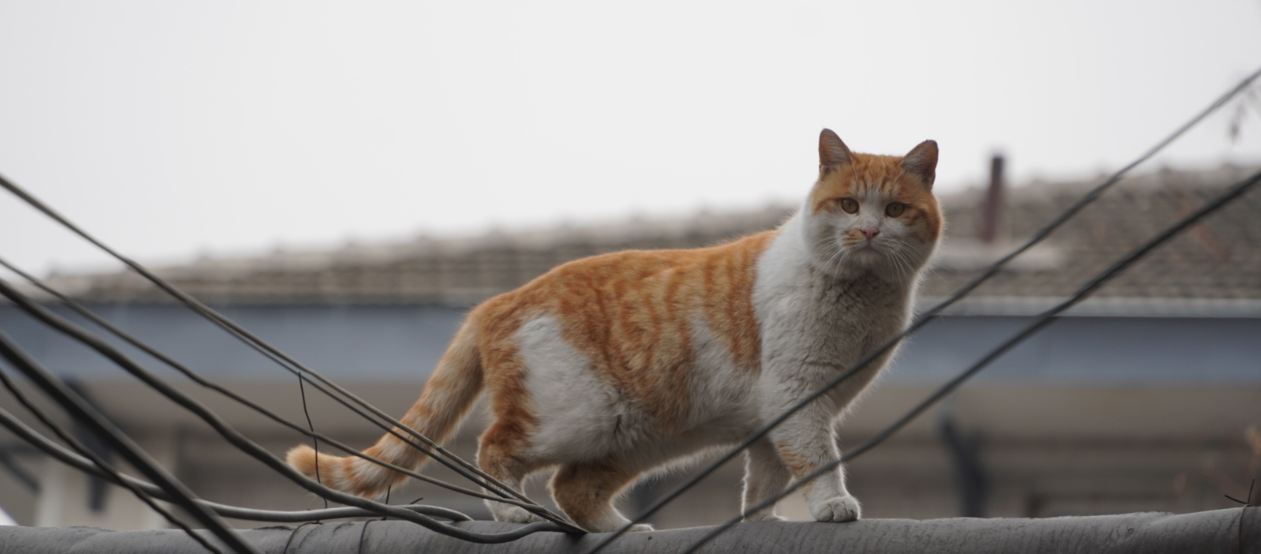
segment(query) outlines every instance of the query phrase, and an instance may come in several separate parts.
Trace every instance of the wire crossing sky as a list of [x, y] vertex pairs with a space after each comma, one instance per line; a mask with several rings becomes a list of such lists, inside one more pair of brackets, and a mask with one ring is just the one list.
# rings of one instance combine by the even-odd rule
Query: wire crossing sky
[[[1012, 260], [1043, 240], [1122, 179], [1130, 171], [1156, 156], [1248, 88], [1256, 79], [1261, 78], [1261, 70], [1256, 70], [1191, 119], [1081, 197], [1022, 244], [1006, 254], [941, 302], [916, 317], [906, 329], [881, 345], [812, 393], [804, 397], [726, 453], [696, 472], [683, 484], [655, 502], [629, 523], [604, 539], [586, 554], [594, 554], [628, 531], [632, 525], [643, 521], [703, 479], [799, 410], [838, 385], [881, 354], [934, 320], [941, 311], [967, 295], [977, 287], [992, 277]], [[963, 374], [942, 387], [927, 400], [877, 436], [852, 451], [847, 451], [837, 463], [857, 455], [882, 441], [927, 408], [1010, 348], [1051, 322], [1052, 318], [1094, 291], [1104, 282], [1152, 249], [1205, 215], [1238, 197], [1245, 190], [1255, 185], [1260, 173], [1194, 214], [1190, 214], [1173, 227], [1093, 279], [1071, 299], [1041, 315], [1040, 320], [988, 354]], [[826, 471], [821, 467], [811, 478], [798, 481], [802, 484]], [[719, 533], [730, 526], [729, 522], [715, 532]], [[795, 485], [778, 498], [794, 490]], [[751, 508], [750, 513], [758, 511], [760, 507]]]
[[[942, 144], [939, 190], [949, 191], [982, 181], [990, 153], [1006, 151], [1014, 180], [1090, 177], [1116, 168], [1261, 62], [1261, 3], [1251, 0], [1202, 2], [904, 2], [735, 4], [646, 2], [613, 6], [558, 2], [507, 3], [153, 2], [5, 2], [0, 10], [0, 170], [128, 254], [151, 264], [189, 261], [201, 254], [242, 254], [408, 238], [423, 232], [447, 234], [647, 215], [675, 215], [800, 201], [815, 176], [815, 137], [829, 126], [857, 151], [899, 154], [928, 137]], [[34, 272], [115, 266], [12, 200], [0, 202], [0, 238], [7, 258]], [[1254, 95], [1237, 140], [1229, 138], [1234, 109], [1225, 110], [1154, 163], [1201, 167], [1229, 160], [1261, 163], [1261, 95]]]
[[[1074, 296], [1046, 312], [1033, 324], [1014, 336], [1005, 343], [992, 351], [962, 374], [957, 377], [931, 396], [888, 429], [866, 443], [847, 453], [844, 459], [858, 455], [866, 449], [880, 443], [882, 439], [895, 431], [929, 405], [939, 399], [969, 376], [982, 368], [1012, 346], [1051, 322], [1055, 316], [1090, 293], [1107, 280], [1179, 232], [1185, 229], [1203, 217], [1238, 197], [1261, 180], [1261, 172], [1238, 184], [1221, 196], [1205, 205], [1195, 212], [1187, 215], [1180, 221], [1121, 259], [1116, 261], [1112, 266], [1092, 279], [1077, 292]], [[1053, 222], [1042, 232], [1035, 235], [1032, 241], [1014, 252], [996, 264], [1001, 265], [1013, 256], [1026, 249], [1069, 217], [1081, 206], [1093, 200], [1101, 192], [1117, 180], [1124, 173], [1144, 160], [1149, 158], [1168, 145], [1187, 130], [1192, 128], [1208, 114], [1248, 86], [1249, 82], [1256, 78], [1261, 72], [1256, 72], [1241, 83], [1203, 112], [1182, 126], [1173, 134], [1163, 140], [1138, 159], [1132, 162], [1111, 178], [1086, 195], [1081, 200]], [[110, 249], [81, 230], [49, 208], [35, 200], [28, 194], [15, 186], [0, 179], [0, 184], [25, 201], [31, 204], [62, 225], [67, 227], [98, 247], [116, 256]], [[156, 388], [166, 389], [167, 385], [128, 361], [123, 365], [136, 375], [144, 378], [145, 382]], [[464, 533], [466, 540], [495, 541], [509, 540], [534, 529], [529, 529], [531, 525], [517, 530], [516, 534], [489, 536], [476, 536]], [[34, 314], [43, 310], [32, 306], [18, 294], [10, 289], [0, 281], [0, 289], [12, 300], [23, 306]], [[738, 518], [730, 521], [714, 530], [689, 550], [694, 550], [707, 540], [718, 534], [739, 520]], [[21, 361], [25, 358], [9, 356], [14, 353], [6, 350], [6, 357], [19, 366], [31, 366], [30, 372], [42, 374], [42, 370], [35, 369], [31, 363]], [[126, 259], [121, 259], [157, 283], [157, 278], [150, 275], [145, 269]], [[417, 521], [427, 526], [441, 529], [445, 532], [450, 532], [450, 529], [444, 528], [428, 519]], [[101, 353], [122, 362], [119, 354], [111, 350], [101, 349]], [[186, 298], [183, 294], [167, 286], [162, 286], [165, 290], [182, 299]], [[617, 537], [620, 533], [610, 536], [596, 546], [596, 550]], [[179, 403], [192, 409], [195, 407], [190, 400], [185, 399]], [[761, 505], [750, 508], [750, 513], [774, 501], [769, 500]], [[204, 412], [204, 408], [196, 407], [197, 411], [207, 418], [212, 417]], [[113, 475], [112, 469], [110, 480], [118, 482], [123, 481], [120, 477]], [[972, 288], [971, 284], [960, 290], [960, 296]], [[47, 319], [51, 316], [45, 315], [40, 317], [51, 324], [55, 318]], [[993, 269], [984, 273], [981, 280], [993, 274]], [[191, 498], [186, 496], [182, 498], [187, 502], [196, 502]], [[87, 337], [80, 331], [75, 331], [76, 336]], [[204, 313], [209, 317], [218, 317], [208, 311]], [[214, 511], [220, 511], [226, 507], [216, 506]], [[16, 392], [5, 380], [5, 386]], [[232, 441], [239, 446], [244, 447], [244, 443]], [[837, 378], [842, 379], [849, 374], [843, 374]], [[421, 518], [419, 512], [412, 517]], [[87, 342], [99, 342], [96, 338]], [[674, 495], [672, 495], [663, 501], [667, 502]], [[80, 461], [74, 461], [70, 462], [78, 465]], [[276, 467], [288, 470], [282, 465]], [[248, 336], [243, 330], [238, 332]], [[14, 431], [24, 435], [19, 429]], [[174, 394], [173, 390], [165, 394]], [[267, 514], [268, 518], [276, 514]], [[324, 495], [331, 491], [323, 491]], [[245, 546], [237, 549], [244, 550]], [[860, 366], [866, 362], [859, 362]], [[827, 468], [820, 468], [821, 472]], [[229, 506], [229, 510], [236, 509]], [[210, 508], [209, 504], [203, 507]], [[373, 508], [382, 508], [374, 505]], [[15, 269], [16, 273], [22, 273]], [[149, 488], [146, 484], [143, 488]], [[220, 529], [226, 533], [226, 529]], [[162, 355], [157, 358], [163, 359]], [[60, 326], [65, 324], [54, 324]]]
[[[483, 153], [491, 163], [496, 160], [495, 155], [501, 152], [505, 152], [509, 158], [514, 154], [511, 150], [512, 145], [501, 141], [502, 135], [491, 133], [484, 137], [484, 145], [486, 148]], [[497, 187], [506, 187], [510, 188], [514, 186], [524, 186], [522, 182], [508, 180], [492, 183]], [[193, 203], [185, 201], [176, 203], [177, 207], [190, 209], [198, 207]], [[1190, 223], [1191, 218], [1179, 224], [1181, 226], [1174, 228], [1165, 235], [1170, 235], [1179, 228], [1184, 227]], [[1146, 250], [1140, 250], [1131, 256], [1131, 260], [1141, 256]], [[1253, 178], [1248, 185], [1255, 184], [1261, 177], [1259, 173], [1258, 176]], [[1198, 217], [1202, 215], [1210, 208], [1206, 207], [1199, 214], [1188, 217]], [[1227, 202], [1229, 198], [1224, 197], [1218, 201], [1218, 205]], [[606, 184], [602, 181], [591, 184], [599, 186]], [[278, 213], [274, 219], [279, 220], [284, 219]], [[1236, 195], [1244, 190], [1241, 185]], [[1089, 288], [1083, 290], [1083, 295], [1089, 292]], [[1119, 263], [1115, 268], [1118, 269], [1124, 266]], [[249, 198], [247, 197], [242, 199], [243, 202], [248, 202]], [[1055, 313], [1048, 313], [1047, 318], [1050, 318]], [[352, 185], [351, 187], [344, 187], [348, 190], [355, 189]], [[610, 194], [618, 192], [615, 190], [609, 190]], [[125, 216], [120, 219], [129, 219]], [[1159, 243], [1153, 242], [1152, 246]], [[1158, 112], [1152, 112], [1154, 115]], [[1100, 277], [1101, 280], [1106, 277]], [[277, 352], [276, 355], [282, 355]], [[208, 415], [206, 417], [210, 419]], [[118, 216], [117, 212], [115, 215]]]

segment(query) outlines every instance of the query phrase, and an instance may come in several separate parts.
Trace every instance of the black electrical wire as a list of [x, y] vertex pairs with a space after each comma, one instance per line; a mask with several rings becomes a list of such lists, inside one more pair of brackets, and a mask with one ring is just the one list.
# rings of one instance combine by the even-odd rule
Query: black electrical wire
[[[476, 466], [456, 456], [437, 443], [315, 371], [307, 367], [224, 316], [160, 278], [138, 263], [120, 254], [99, 241], [15, 184], [0, 176], [0, 185], [30, 205], [131, 268], [188, 307], [237, 338], [261, 351], [266, 350], [269, 358], [295, 374], [307, 373], [348, 399], [393, 425], [395, 429], [386, 429], [392, 433], [397, 429], [401, 429], [427, 445], [440, 455], [432, 457], [458, 473], [496, 494], [514, 497], [530, 504], [525, 509], [559, 525], [572, 533], [586, 533], [564, 517], [556, 514], [532, 501], [526, 496], [482, 471]], [[345, 400], [321, 388], [331, 398], [350, 408]]]
[[[863, 361], [828, 385], [821, 394], [866, 365], [872, 359], [896, 345], [901, 339], [917, 330], [932, 317], [986, 280], [1012, 259], [1038, 242], [1113, 184], [1124, 174], [1154, 154], [1237, 94], [1261, 74], [1259, 69], [1204, 111], [1155, 147], [1094, 190], [1023, 246], [997, 262], [986, 272], [961, 289], [952, 297], [931, 310], [905, 331], [868, 356], [868, 360]], [[247, 342], [259, 344], [290, 363], [320, 379], [383, 418], [393, 420], [389, 416], [285, 355], [199, 302], [171, 286], [136, 263], [120, 255], [93, 238], [11, 183], [0, 176], [0, 184], [62, 224], [125, 263], [184, 303]], [[751, 438], [734, 451], [699, 474], [693, 483], [712, 472], [714, 468], [737, 454], [757, 438]], [[394, 423], [446, 455], [451, 455], [431, 440], [396, 421]], [[649, 516], [679, 493], [691, 487], [689, 483], [636, 519], [637, 522]], [[451, 456], [454, 460], [497, 484], [503, 485], [464, 460]], [[591, 551], [597, 550], [630, 528], [629, 524]], [[505, 485], [504, 490], [527, 501], [525, 497]], [[773, 425], [777, 424], [799, 408], [793, 409]], [[805, 401], [812, 401], [816, 396]], [[330, 394], [334, 399], [341, 400]]]
[[1238, 183], [1202, 207], [1134, 249], [1091, 279], [1066, 300], [1039, 315], [1034, 322], [992, 350], [971, 366], [941, 387], [906, 413], [891, 425], [862, 444], [792, 484], [783, 491], [746, 510], [740, 515], [715, 528], [689, 547], [686, 553], [691, 553], [739, 522], [745, 517], [773, 505], [805, 484], [849, 461], [881, 443], [988, 365], [1038, 331], [1056, 321], [1061, 313], [1078, 303], [1120, 273], [1158, 247], [1208, 215], [1234, 201], [1261, 181], [1261, 171]]
[[[470, 542], [485, 543], [496, 543], [514, 540], [518, 537], [512, 533], [496, 534], [476, 533], [444, 524], [426, 516], [325, 487], [310, 479], [240, 433], [203, 405], [172, 387], [104, 341], [34, 302], [0, 279], [0, 293], [24, 311], [54, 329], [90, 347], [172, 401], [196, 415], [230, 443], [310, 492], [340, 503], [369, 510], [379, 515], [387, 515], [415, 523], [437, 532]], [[533, 529], [569, 532], [563, 526], [548, 523]]]
[[[508, 494], [481, 480], [453, 462], [439, 455], [400, 433], [399, 428], [406, 431], [410, 429], [400, 423], [396, 426], [387, 425], [362, 408], [352, 405], [316, 381], [312, 380], [298, 370], [293, 368], [283, 359], [232, 330], [211, 319], [211, 321], [248, 346], [293, 374], [298, 378], [303, 400], [304, 410], [306, 405], [303, 383], [309, 384], [368, 422], [446, 467], [499, 496], [490, 497], [458, 487], [451, 489], [474, 496], [516, 505], [532, 511], [540, 508], [530, 500], [524, 502], [508, 498]], [[433, 483], [435, 479], [427, 477], [418, 477], [418, 473], [392, 466], [395, 470], [421, 480]], [[343, 449], [352, 455], [363, 457], [362, 453], [356, 451]], [[211, 317], [194, 309], [194, 312], [205, 317]], [[446, 488], [456, 487], [453, 485], [438, 484]], [[413, 435], [419, 434], [413, 431]]]
[[805, 397], [720, 457], [690, 477], [687, 481], [659, 500], [638, 516], [594, 546], [587, 554], [595, 554], [622, 535], [635, 525], [643, 522], [750, 446], [804, 407], [825, 394], [930, 322], [939, 314], [995, 275], [1012, 260], [1039, 243], [1118, 182], [1130, 171], [1155, 155], [1243, 91], [1261, 76], [1261, 68], [1252, 73], [1154, 146], [1090, 191], [1020, 246], [995, 262], [944, 300], [917, 317], [909, 327], [877, 348], [813, 393]]
[[[0, 384], [10, 392], [30, 413], [79, 454], [61, 446], [41, 435], [0, 407], [0, 424], [34, 447], [72, 467], [138, 493], [169, 502], [170, 498], [162, 489], [151, 484], [123, 474], [103, 461], [49, 418], [24, 395], [8, 378], [4, 372], [0, 370]], [[250, 509], [216, 503], [199, 499], [193, 499], [221, 516], [258, 521], [277, 522], [294, 522], [353, 517], [370, 517], [377, 514], [358, 508], [338, 508], [321, 510], [281, 511]], [[435, 506], [413, 504], [400, 507], [428, 515], [445, 518], [454, 521], [472, 521], [470, 517], [460, 512]], [[155, 510], [166, 514], [161, 508], [155, 506]]]
[[[0, 425], [49, 456], [78, 470], [95, 476], [117, 485], [135, 487], [152, 497], [160, 500], [171, 501], [165, 492], [152, 484], [121, 473], [104, 470], [88, 459], [57, 444], [23, 423], [7, 411], [0, 409]], [[292, 523], [297, 522], [357, 517], [371, 517], [378, 514], [358, 508], [347, 507], [316, 510], [280, 511], [244, 508], [198, 499], [199, 503], [223, 517], [255, 521]], [[398, 507], [427, 515], [457, 521], [472, 521], [470, 517], [460, 512], [442, 507], [412, 504]], [[45, 418], [36, 412], [38, 418], [63, 440], [72, 440]]]
[[[546, 518], [548, 513], [533, 501], [510, 498], [508, 494], [470, 474], [449, 460], [439, 455], [400, 433], [398, 429], [410, 430], [401, 424], [394, 426], [387, 425], [361, 408], [350, 404], [321, 385], [294, 369], [290, 368], [286, 362], [264, 349], [242, 337], [236, 336], [248, 346], [292, 373], [298, 378], [305, 408], [305, 396], [302, 383], [309, 384], [346, 408], [380, 429], [404, 443], [498, 496], [491, 496], [454, 485], [384, 461], [367, 455], [318, 433], [313, 435], [313, 430], [294, 429], [314, 439], [321, 438], [352, 456], [360, 457], [409, 476], [457, 492], [478, 498], [515, 505]], [[419, 433], [412, 431], [413, 436]]]
[[[32, 403], [8, 377], [0, 367], [0, 384], [9, 391], [12, 396], [46, 427], [72, 448], [84, 455], [80, 459], [86, 471], [109, 481], [115, 481], [121, 477], [121, 473], [98, 455], [52, 421], [45, 413]], [[183, 531], [209, 551], [217, 554], [221, 554], [220, 550], [208, 542], [206, 538], [194, 532], [188, 524], [164, 507], [154, 501], [155, 497], [166, 500], [167, 496], [161, 488], [146, 483], [146, 487], [140, 487], [131, 483], [119, 482], [118, 484], [126, 489], [170, 523]], [[7, 412], [0, 408], [0, 418], [12, 418]], [[66, 450], [67, 455], [78, 456]]]
[[[932, 310], [923, 317], [911, 328], [892, 340], [870, 356], [872, 358], [886, 351], [907, 335], [916, 330], [925, 322], [930, 318], [955, 301], [965, 295], [982, 282], [987, 279], [995, 273], [1005, 264], [1013, 258], [1043, 238], [1052, 230], [1060, 225], [1078, 210], [1086, 204], [1093, 200], [1105, 188], [1109, 186], [1117, 180], [1124, 173], [1154, 153], [1195, 123], [1201, 118], [1234, 95], [1237, 91], [1241, 89], [1258, 76], [1261, 72], [1257, 72], [1251, 76], [1234, 91], [1222, 99], [1198, 118], [1185, 126], [1172, 136], [1144, 157], [1124, 169], [1111, 179], [1098, 187], [1084, 198], [1079, 204], [1072, 207], [1058, 220], [1044, 230], [1044, 234], [1037, 236], [1026, 244], [992, 266], [988, 272], [967, 285], [962, 289], [953, 297], [944, 302]], [[216, 313], [175, 289], [173, 287], [165, 286], [163, 282], [155, 276], [151, 275], [137, 264], [115, 253], [100, 243], [96, 241], [44, 206], [0, 177], [0, 185], [3, 185], [16, 194], [34, 205], [49, 215], [53, 217], [82, 236], [131, 266], [143, 275], [147, 277], [176, 297], [193, 307], [200, 305], [205, 311], [197, 310], [218, 323], [231, 323]], [[292, 359], [273, 349], [275, 354], [282, 357], [291, 363], [298, 365], [301, 369], [314, 375], [318, 378], [327, 382], [330, 386], [334, 386], [341, 392], [356, 401], [363, 402], [353, 395], [328, 381], [318, 374], [302, 366]], [[449, 454], [435, 443], [409, 429], [422, 440], [430, 443], [445, 454]], [[264, 344], [258, 339], [249, 334], [242, 329], [237, 328], [238, 332], [254, 341]], [[375, 412], [380, 417], [389, 419], [389, 416], [380, 412], [370, 405], [364, 405], [369, 409]], [[867, 360], [856, 365], [855, 369], [850, 370], [847, 374], [842, 376], [842, 379], [865, 365]], [[455, 458], [465, 465], [470, 465], [466, 462]], [[839, 380], [829, 386], [833, 386], [841, 381]], [[607, 542], [597, 546], [597, 550]], [[660, 506], [656, 506], [651, 510], [654, 511]], [[514, 492], [509, 487], [505, 489]], [[399, 427], [407, 428], [400, 424]], [[268, 344], [267, 348], [272, 349]]]
[[[310, 416], [305, 391], [304, 380], [299, 376], [298, 380], [300, 397], [304, 415], [311, 435], [315, 435], [315, 429]], [[312, 436], [313, 450], [317, 453], [313, 456], [315, 480], [323, 486], [319, 462], [320, 456], [319, 439]], [[321, 498], [324, 504], [324, 508], [329, 508], [327, 498]]]
[[62, 381], [38, 365], [0, 330], [0, 356], [39, 387], [44, 393], [116, 451], [133, 466], [165, 491], [174, 503], [187, 511], [191, 516], [237, 553], [259, 554], [258, 550], [244, 540], [215, 514], [194, 501], [196, 496], [145, 453], [125, 434]]
[[[50, 286], [0, 257], [0, 266], [12, 271], [43, 291], [55, 297], [71, 310], [124, 341], [169, 366], [200, 385], [225, 396], [280, 424], [314, 439], [319, 439], [349, 454], [420, 480], [463, 494], [482, 499], [513, 504], [527, 509], [530, 505], [515, 500], [492, 496], [454, 485], [384, 461], [366, 454], [326, 435], [302, 427], [221, 385], [203, 377], [191, 369], [115, 326]], [[400, 436], [401, 440], [425, 453], [423, 448]]]

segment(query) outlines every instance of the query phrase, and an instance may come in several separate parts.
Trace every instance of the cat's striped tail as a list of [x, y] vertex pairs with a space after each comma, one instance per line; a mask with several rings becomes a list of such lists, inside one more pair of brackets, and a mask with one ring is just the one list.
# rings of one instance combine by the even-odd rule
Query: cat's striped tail
[[[466, 323], [458, 332], [417, 400], [400, 421], [440, 444], [452, 432], [474, 402], [483, 387], [483, 373], [473, 325]], [[310, 446], [301, 445], [293, 448], [287, 454], [288, 464], [309, 477], [333, 489], [370, 498], [380, 498], [391, 487], [406, 479], [405, 475], [355, 456], [340, 457], [322, 453], [317, 454]], [[363, 453], [401, 467], [415, 469], [427, 461], [428, 457], [391, 434], [387, 434]], [[405, 432], [395, 429], [402, 436], [409, 437]]]

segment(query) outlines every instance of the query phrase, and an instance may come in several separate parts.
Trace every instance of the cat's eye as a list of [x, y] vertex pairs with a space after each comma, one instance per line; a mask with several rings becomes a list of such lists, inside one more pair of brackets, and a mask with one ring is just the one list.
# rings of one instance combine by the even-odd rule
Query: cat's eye
[[897, 202], [893, 202], [886, 206], [885, 214], [890, 217], [898, 217], [903, 214], [907, 206], [903, 203]]
[[857, 212], [859, 208], [858, 203], [854, 199], [850, 198], [841, 198], [840, 201], [840, 205], [843, 210], [847, 213], [853, 214]]

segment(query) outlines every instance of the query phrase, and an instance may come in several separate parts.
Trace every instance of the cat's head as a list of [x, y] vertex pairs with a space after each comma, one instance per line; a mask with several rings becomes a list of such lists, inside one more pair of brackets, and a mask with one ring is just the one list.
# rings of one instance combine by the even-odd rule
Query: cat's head
[[819, 269], [842, 278], [850, 278], [870, 272], [887, 280], [912, 281], [931, 255], [942, 231], [942, 217], [932, 192], [938, 153], [935, 141], [924, 141], [902, 157], [852, 153], [834, 132], [824, 128], [819, 141], [820, 173], [803, 209], [806, 236], [816, 265]]

